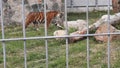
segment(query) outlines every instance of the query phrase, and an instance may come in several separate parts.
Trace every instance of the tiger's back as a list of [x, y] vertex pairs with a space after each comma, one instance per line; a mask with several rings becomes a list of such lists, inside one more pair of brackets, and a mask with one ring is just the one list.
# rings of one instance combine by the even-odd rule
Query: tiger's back
[[38, 20], [38, 19], [42, 19], [43, 18], [42, 15], [43, 17], [43, 12], [30, 12], [27, 16], [25, 22], [25, 27], [26, 29], [29, 24], [34, 22]]

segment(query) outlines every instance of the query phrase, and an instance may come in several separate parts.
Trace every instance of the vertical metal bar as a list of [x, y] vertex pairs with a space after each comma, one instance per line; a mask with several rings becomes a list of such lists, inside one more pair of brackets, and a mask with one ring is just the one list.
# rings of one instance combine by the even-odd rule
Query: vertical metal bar
[[[88, 19], [89, 15], [89, 0], [87, 0], [86, 7], [86, 15], [87, 27], [87, 34], [89, 34], [89, 17]], [[87, 68], [89, 68], [90, 65], [89, 60], [90, 60], [89, 57], [89, 37], [87, 35]]]
[[71, 0], [71, 6], [73, 9], [73, 0]]
[[[46, 12], [46, 7], [47, 5], [46, 0], [44, 0], [44, 13], [45, 25], [45, 36], [49, 36], [47, 34], [47, 15], [46, 17], [47, 13], [46, 15], [47, 10]], [[46, 68], [48, 68], [48, 41], [49, 40], [45, 39], [45, 43], [46, 55]]]
[[[3, 4], [2, 0], [0, 0], [1, 8], [1, 23], [2, 35], [2, 39], [4, 39], [5, 38], [4, 33], [4, 29], [3, 16], [3, 7], [2, 2]], [[6, 46], [4, 41], [2, 42], [3, 48], [3, 57], [4, 59], [3, 58], [4, 62], [4, 68], [6, 68]]]
[[[68, 58], [69, 54], [69, 49], [68, 42], [68, 38], [66, 38], [66, 68], [69, 68], [69, 58], [68, 60], [69, 56]], [[65, 0], [65, 12], [64, 10], [65, 14], [65, 22], [67, 23], [65, 23], [66, 35], [68, 35], [68, 31], [67, 18], [67, 0]]]
[[[22, 0], [22, 17], [23, 29], [23, 37], [25, 38], [26, 37], [25, 30], [25, 11], [24, 4], [24, 0]], [[27, 68], [27, 60], [26, 47], [26, 40], [24, 40], [24, 67]]]
[[95, 0], [96, 11], [98, 8], [98, 0]]
[[3, 48], [3, 52], [4, 64], [4, 68], [6, 68], [6, 47], [5, 42], [2, 42]]
[[108, 34], [109, 32], [108, 36], [108, 40], [107, 44], [108, 48], [107, 47], [108, 59], [108, 68], [110, 68], [110, 34], [109, 36], [110, 32], [110, 0], [108, 0]]
[[45, 39], [45, 44], [46, 56], [46, 68], [48, 68], [48, 41], [49, 40]]

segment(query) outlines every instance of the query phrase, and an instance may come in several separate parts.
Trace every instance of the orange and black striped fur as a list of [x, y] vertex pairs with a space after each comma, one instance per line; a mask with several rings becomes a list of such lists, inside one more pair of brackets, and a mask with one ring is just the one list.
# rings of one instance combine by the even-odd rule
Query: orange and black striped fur
[[[31, 22], [32, 24], [33, 22], [34, 26], [38, 27], [38, 21], [40, 23], [44, 23], [45, 22], [44, 19], [44, 12], [30, 12], [27, 16], [25, 22], [25, 27], [26, 29]], [[61, 13], [57, 11], [50, 11], [46, 13], [47, 23], [47, 28], [48, 28], [53, 18], [54, 18], [58, 16], [59, 17]]]

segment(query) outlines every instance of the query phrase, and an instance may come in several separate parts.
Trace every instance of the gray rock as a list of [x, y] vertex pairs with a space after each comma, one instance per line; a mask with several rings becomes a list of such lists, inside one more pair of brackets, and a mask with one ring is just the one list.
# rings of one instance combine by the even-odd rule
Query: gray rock
[[[56, 36], [65, 36], [66, 34], [66, 30], [57, 30], [55, 31], [54, 31], [53, 35]], [[56, 40], [63, 40], [63, 38], [56, 38]]]
[[[87, 22], [85, 20], [79, 19], [78, 20], [72, 21], [67, 21], [68, 30], [69, 29], [71, 28], [76, 29], [80, 31], [87, 28]], [[66, 27], [66, 22], [62, 22], [64, 23], [64, 27]]]
[[[13, 22], [20, 23], [21, 25], [22, 21], [22, 0], [8, 0], [8, 4], [10, 5], [11, 9], [14, 13], [11, 17], [11, 19]], [[25, 16], [29, 13], [29, 10], [25, 7], [24, 6], [25, 10], [25, 14], [24, 12]]]
[[[108, 24], [104, 23], [106, 24], [103, 24], [99, 27], [95, 33], [95, 34], [99, 34], [108, 33]], [[105, 36], [95, 36], [95, 39], [99, 41], [106, 42], [108, 41], [108, 35], [103, 35]], [[110, 41], [112, 41], [119, 38], [120, 39], [120, 35], [110, 35]], [[118, 30], [114, 27], [110, 25], [110, 33], [113, 33], [117, 31]], [[118, 38], [116, 38], [117, 36]]]

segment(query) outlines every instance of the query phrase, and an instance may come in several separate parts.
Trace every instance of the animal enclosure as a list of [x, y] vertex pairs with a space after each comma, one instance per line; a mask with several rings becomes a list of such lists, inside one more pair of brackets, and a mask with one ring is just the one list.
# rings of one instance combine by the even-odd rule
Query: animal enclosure
[[[68, 7], [67, 8], [68, 3], [67, 0], [25, 0], [27, 1], [21, 0], [0, 0], [1, 10], [0, 22], [1, 26], [0, 31], [1, 29], [0, 36], [0, 68], [119, 68], [120, 66], [120, 41], [119, 43], [120, 37], [120, 13], [115, 13], [110, 9], [111, 1], [112, 0], [107, 0], [107, 7], [108, 9], [104, 11], [95, 11], [89, 12], [89, 0], [87, 0], [84, 4], [85, 12], [68, 12], [70, 11]], [[48, 11], [57, 11], [61, 13], [63, 13], [62, 17], [58, 15], [52, 15], [54, 16], [50, 23], [49, 27], [47, 27], [47, 24], [48, 18], [52, 18], [46, 15]], [[26, 24], [27, 15], [31, 12], [41, 12], [44, 14], [36, 16], [35, 14], [29, 19], [33, 19], [32, 21], [26, 29], [25, 26], [25, 22]], [[34, 27], [34, 23], [38, 25], [38, 30]], [[58, 31], [56, 30], [64, 31], [59, 33], [57, 33], [54, 31]], [[63, 28], [59, 28], [59, 27], [59, 26]]]

